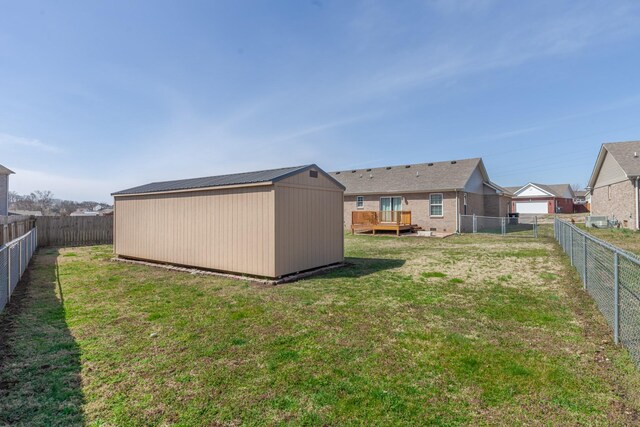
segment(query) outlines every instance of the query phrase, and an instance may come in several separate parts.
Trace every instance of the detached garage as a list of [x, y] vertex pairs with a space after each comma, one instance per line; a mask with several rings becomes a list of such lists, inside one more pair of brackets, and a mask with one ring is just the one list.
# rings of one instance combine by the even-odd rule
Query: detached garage
[[115, 209], [114, 230], [114, 252], [121, 257], [203, 268], [219, 271], [275, 278], [344, 261], [343, 210], [343, 186], [316, 165], [173, 181], [157, 182], [113, 193]]
[[538, 215], [560, 213], [572, 213], [574, 208], [573, 202], [574, 196], [574, 192], [569, 184], [564, 184], [548, 185], [536, 183], [529, 183], [521, 187], [507, 187], [506, 190], [513, 194], [512, 199], [512, 211], [523, 214], [536, 214]]

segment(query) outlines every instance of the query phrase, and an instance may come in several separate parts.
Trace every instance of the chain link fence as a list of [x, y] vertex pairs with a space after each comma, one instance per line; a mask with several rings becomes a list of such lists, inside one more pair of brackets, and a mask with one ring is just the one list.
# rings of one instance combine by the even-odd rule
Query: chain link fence
[[615, 246], [596, 238], [573, 225], [555, 218], [554, 229], [555, 237], [582, 279], [584, 288], [595, 301], [597, 306], [613, 330], [615, 344], [621, 343], [627, 348], [636, 363], [640, 365], [640, 258]]
[[493, 217], [473, 215], [460, 215], [460, 233], [485, 233], [503, 235], [515, 235], [529, 237], [537, 237], [538, 225], [536, 216], [519, 218], [505, 217]]
[[33, 254], [37, 246], [37, 229], [35, 227], [22, 236], [5, 244], [0, 247], [0, 312], [4, 309], [26, 269]]

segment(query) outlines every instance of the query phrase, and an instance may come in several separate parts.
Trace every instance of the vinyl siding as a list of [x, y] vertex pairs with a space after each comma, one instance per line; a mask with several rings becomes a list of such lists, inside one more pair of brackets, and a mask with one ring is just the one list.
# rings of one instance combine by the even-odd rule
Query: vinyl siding
[[267, 277], [276, 277], [344, 261], [344, 245], [342, 209], [343, 190], [320, 171], [317, 178], [311, 178], [308, 170], [269, 185], [173, 193], [115, 197], [114, 250], [119, 256]]
[[275, 277], [275, 257], [274, 186], [257, 187], [191, 192], [174, 194], [115, 197], [115, 234], [114, 249], [116, 254], [122, 256], [197, 267], [269, 277]]
[[597, 179], [593, 188], [597, 188], [614, 184], [624, 181], [628, 179], [625, 172], [623, 170], [613, 157], [606, 152], [605, 157], [598, 175]]
[[276, 275], [279, 276], [344, 261], [343, 210], [343, 191], [335, 183], [320, 172], [318, 178], [312, 178], [307, 171], [275, 183], [275, 198], [276, 202], [275, 217], [276, 239]]
[[4, 216], [8, 215], [8, 185], [9, 177], [8, 175], [0, 174], [0, 216]]

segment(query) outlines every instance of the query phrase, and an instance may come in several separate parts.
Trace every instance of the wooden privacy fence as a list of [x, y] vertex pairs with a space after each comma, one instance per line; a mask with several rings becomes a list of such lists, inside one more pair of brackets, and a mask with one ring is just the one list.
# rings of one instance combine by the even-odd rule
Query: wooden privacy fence
[[113, 216], [102, 216], [86, 217], [78, 216], [60, 217], [45, 216], [41, 217], [36, 217], [36, 225], [38, 229], [38, 246], [65, 246], [80, 245], [109, 244], [113, 243]]
[[34, 218], [29, 216], [14, 215], [10, 216], [0, 216], [0, 246], [1, 246], [25, 234], [34, 227]]

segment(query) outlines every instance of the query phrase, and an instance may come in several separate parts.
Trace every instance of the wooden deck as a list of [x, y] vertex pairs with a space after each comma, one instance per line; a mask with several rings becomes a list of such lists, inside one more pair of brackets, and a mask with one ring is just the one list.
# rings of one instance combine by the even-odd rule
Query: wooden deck
[[377, 231], [395, 231], [397, 236], [404, 231], [412, 231], [414, 227], [411, 223], [411, 211], [352, 211], [352, 223], [351, 228], [352, 234], [359, 232], [371, 232], [375, 235]]

